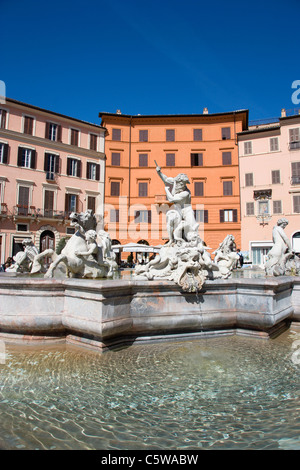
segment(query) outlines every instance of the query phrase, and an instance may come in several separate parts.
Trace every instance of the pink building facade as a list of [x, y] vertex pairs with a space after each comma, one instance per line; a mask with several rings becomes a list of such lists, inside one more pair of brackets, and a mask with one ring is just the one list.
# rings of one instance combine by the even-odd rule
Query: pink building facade
[[282, 114], [278, 121], [271, 124], [250, 127], [245, 131], [238, 134], [241, 211], [241, 248], [253, 265], [262, 265], [265, 257], [272, 246], [272, 230], [279, 218], [286, 217], [289, 223], [285, 230], [295, 251], [300, 253], [300, 115], [287, 116], [283, 109]]
[[21, 250], [23, 238], [31, 238], [40, 251], [50, 247], [55, 249], [61, 239], [70, 236], [74, 230], [70, 225], [68, 218], [70, 212], [91, 209], [95, 212], [100, 224], [103, 219], [105, 164], [104, 144], [105, 140], [105, 131], [103, 127], [46, 110], [7, 98], [5, 104], [0, 104], [0, 247], [1, 263]]

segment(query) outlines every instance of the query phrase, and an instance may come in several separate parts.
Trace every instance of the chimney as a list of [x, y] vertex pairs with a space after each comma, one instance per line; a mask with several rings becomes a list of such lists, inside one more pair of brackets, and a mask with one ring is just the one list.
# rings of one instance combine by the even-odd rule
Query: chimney
[[282, 107], [281, 113], [281, 117], [286, 117], [286, 110], [283, 108]]
[[121, 115], [121, 113], [122, 115], [121, 110], [117, 109], [116, 114], [117, 114]]
[[203, 110], [203, 114], [208, 114], [208, 108], [205, 107]]

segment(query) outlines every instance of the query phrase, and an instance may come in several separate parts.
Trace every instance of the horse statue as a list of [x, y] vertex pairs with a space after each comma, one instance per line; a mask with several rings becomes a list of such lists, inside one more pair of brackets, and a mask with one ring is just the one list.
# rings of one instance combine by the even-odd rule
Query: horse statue
[[109, 272], [112, 271], [110, 264], [103, 258], [102, 248], [97, 243], [97, 236], [96, 228], [97, 222], [95, 216], [90, 209], [85, 212], [78, 213], [73, 211], [69, 217], [71, 220], [71, 224], [76, 230], [63, 249], [59, 256], [51, 249], [46, 250], [35, 257], [31, 273], [39, 272], [41, 268], [43, 258], [50, 256], [53, 260], [44, 276], [46, 278], [53, 278], [55, 270], [60, 263], [64, 263], [67, 269], [67, 273], [68, 277], [94, 278], [100, 278], [107, 277]]

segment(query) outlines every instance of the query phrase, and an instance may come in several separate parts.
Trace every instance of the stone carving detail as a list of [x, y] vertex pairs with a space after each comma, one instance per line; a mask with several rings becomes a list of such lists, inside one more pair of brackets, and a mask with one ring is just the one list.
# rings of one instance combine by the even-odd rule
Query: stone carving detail
[[233, 235], [227, 235], [223, 241], [219, 246], [212, 254], [215, 254], [214, 261], [217, 265], [223, 278], [228, 278], [233, 270], [236, 266], [238, 259], [239, 261], [239, 256], [236, 251], [236, 247], [235, 240]]
[[191, 203], [191, 193], [187, 186], [190, 182], [186, 174], [180, 174], [173, 178], [168, 177], [161, 172], [161, 169], [157, 164], [156, 170], [165, 185], [165, 190], [168, 201], [175, 205], [168, 211], [166, 216], [169, 239], [168, 243], [162, 247], [154, 259], [145, 265], [138, 265], [135, 269], [135, 279], [162, 279], [171, 280], [177, 283], [185, 291], [197, 291], [201, 289], [206, 279], [214, 279], [224, 277], [228, 277], [231, 273], [231, 259], [228, 261], [230, 257], [234, 258], [234, 264], [238, 258], [238, 255], [235, 256], [228, 254], [226, 259], [227, 265], [221, 268], [213, 261], [198, 233], [199, 224], [196, 222]]
[[277, 221], [277, 225], [273, 227], [272, 236], [274, 245], [269, 252], [265, 264], [265, 271], [268, 276], [293, 275], [300, 275], [300, 259], [293, 251], [289, 239], [285, 234], [284, 230], [288, 224], [288, 220], [286, 218], [282, 218]]
[[25, 238], [22, 243], [24, 250], [17, 253], [13, 258], [15, 262], [12, 266], [6, 269], [6, 271], [11, 272], [24, 273], [28, 273], [31, 271], [35, 256], [39, 253], [33, 242], [31, 238]]
[[[67, 269], [67, 277], [95, 278], [101, 278], [112, 277], [114, 271], [118, 269], [117, 263], [115, 261], [115, 255], [111, 249], [111, 243], [109, 235], [105, 231], [96, 232], [96, 226], [97, 224], [95, 216], [90, 209], [85, 212], [79, 213], [74, 212], [70, 214], [71, 226], [75, 227], [76, 231], [68, 241], [59, 256], [51, 248], [35, 256], [31, 273], [33, 274], [41, 271], [44, 257], [51, 257], [53, 261], [45, 274], [45, 278], [53, 278], [55, 270], [60, 263], [64, 263]], [[98, 245], [97, 238], [101, 239]]]

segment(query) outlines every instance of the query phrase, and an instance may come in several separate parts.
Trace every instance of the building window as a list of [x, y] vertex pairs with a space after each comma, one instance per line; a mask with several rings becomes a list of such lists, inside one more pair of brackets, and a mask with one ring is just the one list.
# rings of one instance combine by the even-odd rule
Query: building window
[[273, 204], [273, 214], [281, 214], [282, 212], [282, 202], [281, 200], [275, 201], [274, 199]]
[[30, 149], [19, 147], [18, 154], [18, 158], [17, 163], [19, 167], [21, 167], [35, 169], [36, 159], [36, 151], [32, 149]]
[[223, 195], [226, 196], [232, 196], [233, 192], [232, 181], [223, 181]]
[[148, 183], [146, 182], [139, 182], [138, 187], [138, 191], [139, 197], [147, 197], [148, 195]]
[[28, 226], [28, 224], [17, 224], [17, 231], [20, 232], [27, 232], [29, 231]]
[[111, 164], [114, 166], [120, 166], [120, 153], [112, 152], [111, 159]]
[[248, 186], [253, 186], [253, 173], [248, 173], [246, 174], [245, 175], [245, 184], [246, 188]]
[[139, 166], [142, 167], [147, 167], [148, 165], [148, 154], [139, 154]]
[[94, 196], [88, 196], [87, 199], [87, 208], [88, 210], [92, 210], [93, 213], [97, 212], [96, 211], [96, 197]]
[[33, 132], [34, 118], [28, 116], [24, 116], [24, 133], [26, 134], [33, 135]]
[[111, 196], [120, 196], [120, 182], [112, 181], [111, 184]]
[[86, 178], [90, 180], [99, 181], [100, 179], [100, 165], [95, 163], [89, 162], [87, 162], [87, 169]]
[[300, 195], [294, 195], [293, 198], [293, 212], [296, 213], [300, 213]]
[[222, 131], [222, 140], [227, 140], [231, 139], [231, 128], [229, 127], [224, 127], [226, 128], [222, 128], [221, 133]]
[[251, 216], [254, 215], [254, 202], [247, 202], [246, 205], [246, 214], [247, 216]]
[[270, 138], [270, 151], [273, 152], [278, 151], [279, 149], [279, 142], [278, 137], [272, 137], [274, 138]]
[[148, 130], [139, 130], [139, 142], [148, 142]]
[[280, 182], [280, 170], [272, 170], [271, 174], [272, 180], [272, 184], [279, 184]]
[[191, 153], [191, 165], [192, 167], [197, 166], [203, 166], [203, 154], [201, 153]]
[[97, 151], [97, 140], [98, 136], [94, 134], [90, 134], [90, 150]]
[[7, 164], [8, 162], [8, 144], [0, 143], [0, 163]]
[[220, 211], [220, 221], [221, 223], [230, 222], [237, 222], [237, 209], [223, 209], [221, 210]]
[[151, 210], [140, 210], [142, 211], [137, 211], [135, 212], [134, 221], [136, 223], [151, 223], [152, 217], [152, 215]]
[[71, 129], [70, 144], [73, 146], [78, 146], [79, 144], [79, 131], [76, 129], [71, 128], [73, 129]]
[[252, 154], [252, 141], [247, 141], [249, 142], [244, 142], [244, 154], [247, 155]]
[[222, 152], [222, 164], [225, 165], [231, 165], [232, 163], [232, 159], [231, 152]]
[[77, 159], [69, 157], [67, 159], [67, 175], [70, 176], [81, 177], [81, 161]]
[[296, 184], [300, 184], [300, 162], [292, 162], [291, 166], [292, 172], [292, 179], [291, 181], [292, 185]]
[[113, 222], [118, 223], [119, 221], [119, 209], [113, 209], [111, 210], [110, 211], [110, 222]]
[[53, 217], [54, 201], [54, 191], [50, 190], [45, 190], [44, 193], [44, 216], [47, 217]]
[[70, 213], [73, 212], [77, 212], [78, 204], [78, 195], [74, 194], [66, 194], [66, 199], [65, 208], [66, 212]]
[[194, 210], [194, 213], [196, 222], [201, 223], [208, 223], [208, 210]]
[[58, 155], [47, 153], [45, 153], [44, 162], [44, 170], [46, 173], [46, 179], [50, 180], [54, 180], [55, 178], [55, 174], [59, 173], [59, 167], [60, 159]]
[[166, 141], [170, 142], [171, 141], [175, 141], [175, 130], [173, 129], [167, 129], [166, 132]]
[[204, 195], [204, 184], [201, 180], [201, 182], [198, 181], [194, 183], [194, 196], [199, 197], [200, 197]]
[[173, 153], [167, 153], [166, 156], [166, 166], [169, 167], [174, 167], [175, 165], [175, 154]]
[[196, 141], [202, 141], [202, 129], [193, 129], [193, 140]]
[[19, 186], [18, 191], [18, 215], [22, 215], [27, 216], [28, 214], [29, 206], [30, 188], [27, 186]]
[[46, 123], [45, 138], [50, 140], [53, 141], [61, 141], [61, 126], [57, 124], [49, 122]]
[[0, 127], [1, 129], [5, 129], [6, 127], [7, 111], [3, 109], [0, 109]]
[[112, 140], [115, 141], [121, 141], [121, 129], [113, 128], [112, 131]]
[[294, 129], [289, 129], [289, 139], [290, 149], [299, 149], [300, 147], [300, 128], [292, 128]]

